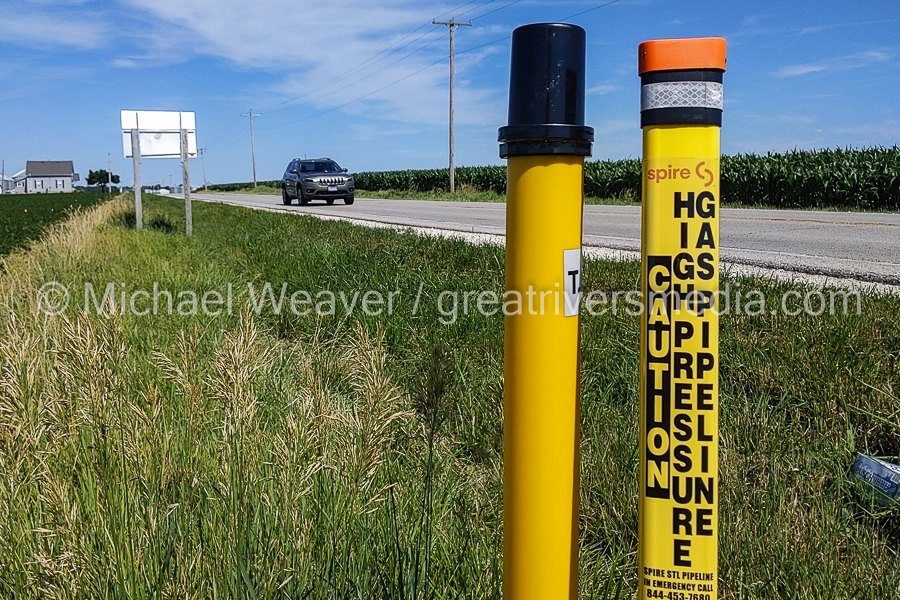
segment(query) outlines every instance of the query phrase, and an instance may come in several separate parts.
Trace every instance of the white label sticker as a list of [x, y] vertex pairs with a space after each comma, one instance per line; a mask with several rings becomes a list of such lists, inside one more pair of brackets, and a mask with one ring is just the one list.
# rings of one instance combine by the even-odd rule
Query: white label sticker
[[565, 317], [574, 316], [579, 314], [581, 295], [581, 271], [582, 249], [577, 247], [576, 249], [564, 250], [564, 281]]

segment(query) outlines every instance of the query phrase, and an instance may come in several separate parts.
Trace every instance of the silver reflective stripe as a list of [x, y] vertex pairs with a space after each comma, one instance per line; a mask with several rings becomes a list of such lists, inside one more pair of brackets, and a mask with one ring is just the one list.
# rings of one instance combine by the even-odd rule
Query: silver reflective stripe
[[700, 108], [723, 109], [723, 83], [713, 82], [683, 81], [681, 82], [666, 82], [646, 84], [641, 87], [641, 111], [664, 108]]

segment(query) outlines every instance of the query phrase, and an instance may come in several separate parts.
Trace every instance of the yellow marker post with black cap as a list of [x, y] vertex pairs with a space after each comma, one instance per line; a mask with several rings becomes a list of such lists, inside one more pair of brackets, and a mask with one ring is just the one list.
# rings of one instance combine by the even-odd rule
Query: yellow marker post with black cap
[[643, 131], [642, 210], [642, 289], [644, 301], [640, 339], [639, 598], [714, 600], [717, 596], [719, 355], [719, 322], [715, 304], [719, 283], [719, 162], [726, 42], [721, 38], [650, 40], [639, 45], [639, 73], [641, 77], [641, 123]]
[[570, 24], [531, 24], [513, 31], [508, 125], [499, 129], [500, 156], [508, 159], [504, 389], [504, 563], [503, 597], [507, 600], [550, 600], [577, 597], [578, 569], [579, 439], [579, 325], [584, 157], [590, 155], [594, 130], [584, 125], [585, 71], [585, 31]]

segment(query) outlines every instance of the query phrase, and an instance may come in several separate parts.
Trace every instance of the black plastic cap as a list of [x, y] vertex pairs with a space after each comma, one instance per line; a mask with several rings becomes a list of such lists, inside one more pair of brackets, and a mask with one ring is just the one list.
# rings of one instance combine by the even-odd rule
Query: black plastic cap
[[522, 26], [513, 31], [512, 40], [508, 125], [499, 129], [500, 157], [531, 155], [563, 155], [590, 156], [594, 129], [584, 125], [585, 88], [585, 57], [586, 37], [584, 29], [575, 25], [560, 23], [540, 23]]

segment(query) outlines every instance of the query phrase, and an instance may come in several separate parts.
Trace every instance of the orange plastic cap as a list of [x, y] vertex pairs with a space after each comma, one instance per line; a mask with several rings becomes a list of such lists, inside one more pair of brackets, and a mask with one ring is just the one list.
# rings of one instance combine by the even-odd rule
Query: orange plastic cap
[[706, 37], [702, 38], [689, 38], [652, 40], [641, 43], [638, 50], [639, 58], [639, 75], [649, 72], [679, 70], [714, 69], [725, 71], [726, 63], [726, 39], [717, 37]]

